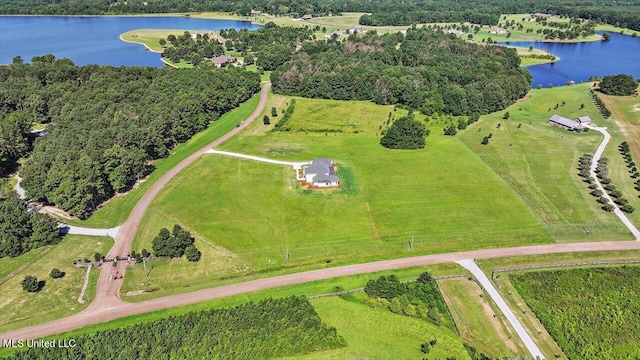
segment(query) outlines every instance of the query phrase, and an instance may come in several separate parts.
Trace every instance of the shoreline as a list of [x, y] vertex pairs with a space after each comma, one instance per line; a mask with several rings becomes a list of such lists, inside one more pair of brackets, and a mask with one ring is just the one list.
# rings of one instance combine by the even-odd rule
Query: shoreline
[[[126, 33], [123, 33], [119, 35], [119, 39], [124, 42], [127, 43], [134, 44], [138, 44], [144, 46], [146, 50], [155, 53], [162, 54], [162, 52], [151, 49], [149, 46], [141, 42], [132, 41], [126, 40], [122, 36]], [[179, 68], [175, 65], [168, 62], [161, 55], [160, 60], [166, 65], [177, 69]]]

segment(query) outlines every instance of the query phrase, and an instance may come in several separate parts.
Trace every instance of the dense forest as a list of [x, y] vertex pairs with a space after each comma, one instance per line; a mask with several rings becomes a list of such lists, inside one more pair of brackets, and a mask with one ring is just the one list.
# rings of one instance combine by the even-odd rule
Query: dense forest
[[[56, 59], [52, 54], [33, 58], [31, 64], [23, 64], [18, 57], [11, 66], [0, 67], [0, 117], [3, 123], [41, 123], [48, 124], [45, 132], [35, 142], [30, 156], [20, 171], [24, 179], [22, 184], [31, 199], [52, 203], [80, 218], [85, 218], [102, 202], [117, 192], [126, 190], [152, 170], [151, 160], [166, 156], [171, 148], [205, 128], [222, 114], [237, 106], [260, 90], [260, 75], [237, 68], [213, 71], [209, 69], [161, 69], [145, 67], [75, 66], [69, 59]], [[15, 145], [16, 149], [6, 161], [25, 154], [24, 136], [16, 136]], [[12, 133], [24, 134], [23, 125], [11, 125], [14, 129]]]
[[216, 11], [229, 12], [241, 15], [248, 15], [254, 10], [277, 16], [287, 16], [300, 17], [307, 13], [316, 16], [338, 15], [344, 12], [362, 12], [374, 14], [361, 17], [361, 24], [380, 25], [408, 25], [419, 22], [453, 22], [470, 21], [475, 23], [495, 25], [500, 14], [530, 13], [541, 12], [572, 17], [579, 17], [629, 28], [640, 31], [640, 0], [634, 0], [507, 0], [469, 0], [465, 1], [451, 0], [408, 0], [404, 1], [388, 0], [201, 0], [89, 0], [82, 1], [66, 0], [4, 0], [0, 5], [0, 14], [97, 15], [156, 13], [178, 13]]
[[14, 192], [6, 193], [0, 192], [0, 258], [7, 257], [15, 257], [23, 254], [31, 250], [42, 246], [55, 244], [59, 242], [61, 238], [57, 227], [57, 223], [51, 216], [44, 214], [30, 214], [24, 201], [19, 199]]
[[405, 35], [401, 33], [380, 35], [370, 32], [363, 35], [352, 34], [343, 42], [332, 39], [326, 42], [304, 42], [292, 59], [271, 74], [273, 91], [280, 94], [342, 100], [370, 100], [378, 104], [403, 104], [419, 110], [424, 114], [445, 113], [456, 115], [485, 114], [503, 109], [525, 95], [530, 90], [531, 74], [519, 68], [520, 61], [515, 50], [505, 47], [479, 45], [465, 42], [441, 31], [428, 28], [412, 28]]
[[255, 31], [228, 29], [222, 29], [219, 36], [214, 36], [197, 34], [195, 39], [188, 31], [178, 36], [171, 34], [167, 39], [167, 45], [162, 55], [175, 63], [181, 60], [187, 61], [195, 65], [201, 63], [203, 59], [221, 55], [228, 51], [234, 51], [245, 55], [245, 64], [250, 65], [254, 63], [263, 69], [268, 71], [273, 70], [290, 59], [298, 43], [312, 39], [313, 31], [306, 27], [302, 28], [296, 27], [280, 27], [271, 22], [260, 29]]
[[268, 299], [231, 308], [194, 312], [118, 329], [103, 331], [90, 335], [83, 335], [76, 337], [75, 348], [33, 348], [16, 353], [12, 359], [45, 359], [49, 360], [66, 359], [186, 359], [265, 359], [306, 354], [346, 346], [344, 339], [336, 333], [336, 329], [324, 325], [312, 305], [303, 297], [290, 297], [278, 299]]

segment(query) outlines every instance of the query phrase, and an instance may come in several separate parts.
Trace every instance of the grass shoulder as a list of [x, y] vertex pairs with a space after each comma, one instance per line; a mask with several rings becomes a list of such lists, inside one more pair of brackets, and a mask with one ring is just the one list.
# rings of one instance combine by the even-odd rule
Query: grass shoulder
[[[16, 258], [0, 259], [0, 302], [3, 314], [0, 324], [0, 332], [6, 331], [42, 323], [74, 314], [86, 308], [95, 295], [95, 285], [99, 271], [93, 268], [88, 290], [83, 297], [90, 301], [82, 304], [77, 301], [83, 285], [86, 268], [77, 268], [72, 264], [75, 260], [87, 258], [92, 259], [95, 252], [106, 253], [114, 243], [111, 238], [66, 235], [59, 244], [33, 250]], [[45, 284], [41, 291], [34, 293], [28, 293], [22, 290], [20, 283], [26, 275], [34, 276], [39, 280], [44, 280]], [[64, 277], [56, 280], [50, 278], [49, 274], [53, 268], [57, 268], [65, 273]]]

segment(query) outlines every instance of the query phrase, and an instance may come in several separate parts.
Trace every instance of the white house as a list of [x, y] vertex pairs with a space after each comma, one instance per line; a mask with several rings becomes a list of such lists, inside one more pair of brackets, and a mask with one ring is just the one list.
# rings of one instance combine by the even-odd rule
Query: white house
[[332, 187], [339, 186], [339, 179], [335, 173], [335, 166], [331, 159], [325, 158], [315, 158], [304, 170], [304, 176], [307, 183], [313, 184], [314, 187]]
[[494, 27], [489, 30], [490, 35], [491, 34], [507, 34], [507, 30], [503, 28], [498, 27]]
[[447, 30], [448, 35], [449, 34], [453, 34], [457, 36], [460, 36], [464, 34], [464, 32], [460, 30], [451, 28], [452, 29]]

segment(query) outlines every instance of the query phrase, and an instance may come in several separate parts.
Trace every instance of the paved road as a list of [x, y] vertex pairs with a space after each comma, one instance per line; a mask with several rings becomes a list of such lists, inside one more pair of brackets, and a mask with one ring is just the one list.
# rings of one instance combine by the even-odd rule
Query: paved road
[[255, 156], [238, 153], [216, 150], [212, 149], [207, 151], [207, 153], [216, 154], [226, 156], [241, 158], [260, 162], [279, 165], [292, 166], [296, 170], [300, 169], [304, 165], [309, 165], [310, 163], [309, 161], [303, 162], [293, 162], [277, 160], [271, 159]]
[[487, 292], [504, 315], [507, 320], [512, 326], [520, 338], [527, 349], [534, 358], [544, 359], [544, 356], [533, 340], [529, 335], [515, 315], [495, 288], [491, 282], [473, 260], [467, 259], [457, 261], [455, 262], [471, 272], [481, 285]]
[[629, 230], [635, 238], [636, 240], [640, 241], [640, 232], [621, 210], [618, 207], [613, 201], [613, 199], [607, 194], [595, 172], [599, 161], [611, 137], [606, 127], [598, 127], [591, 125], [584, 125], [588, 128], [599, 132], [603, 134], [604, 138], [597, 150], [593, 158], [593, 162], [590, 171], [591, 176], [594, 178], [598, 187], [603, 193], [603, 197], [609, 200], [614, 207], [614, 212]]
[[90, 228], [81, 227], [63, 224], [61, 222], [58, 226], [61, 233], [66, 234], [72, 234], [94, 236], [106, 236], [111, 237], [115, 239], [121, 227], [116, 227], [108, 229]]
[[138, 303], [100, 303], [98, 307], [93, 305], [84, 311], [70, 317], [51, 322], [0, 334], [0, 339], [29, 339], [42, 337], [110, 320], [157, 310], [192, 304], [208, 300], [312, 281], [373, 272], [442, 263], [448, 263], [466, 259], [479, 259], [521, 255], [530, 255], [575, 252], [640, 249], [640, 242], [634, 241], [623, 241], [619, 242], [602, 242], [568, 243], [506, 248], [487, 249], [412, 257], [330, 268], [267, 278], [213, 288], [190, 293], [166, 297]]

